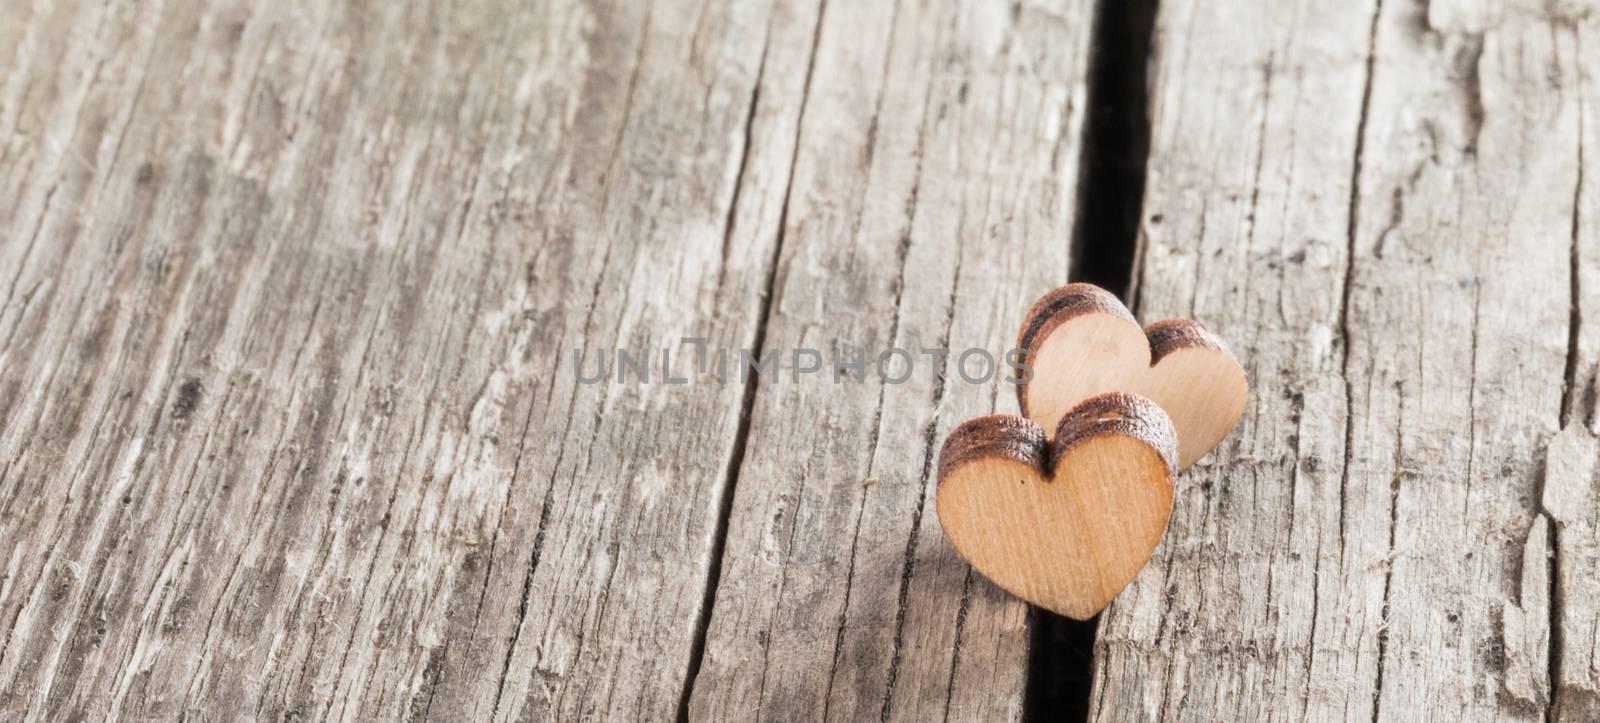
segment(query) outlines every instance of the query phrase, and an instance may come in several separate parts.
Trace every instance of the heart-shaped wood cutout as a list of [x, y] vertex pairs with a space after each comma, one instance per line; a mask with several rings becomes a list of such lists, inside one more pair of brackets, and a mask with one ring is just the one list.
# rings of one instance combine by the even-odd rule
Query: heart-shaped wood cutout
[[1140, 572], [1161, 538], [1172, 510], [1177, 442], [1171, 421], [1155, 403], [1133, 394], [1111, 393], [1088, 399], [1063, 416], [1052, 441], [1035, 421], [1010, 415], [987, 416], [963, 423], [950, 434], [940, 453], [936, 509], [945, 534], [964, 559], [998, 586], [1029, 602], [1075, 619], [1088, 619], [1104, 608]]
[[1017, 346], [1025, 351], [1033, 373], [1030, 381], [1017, 387], [1022, 413], [1046, 429], [1053, 429], [1065, 413], [1083, 400], [1104, 392], [1121, 391], [1141, 395], [1156, 403], [1171, 419], [1179, 440], [1178, 471], [1185, 469], [1220, 443], [1239, 421], [1249, 395], [1244, 371], [1219, 338], [1197, 322], [1189, 320], [1160, 321], [1141, 329], [1128, 309], [1115, 296], [1096, 286], [1078, 283], [1056, 288], [1034, 304], [1023, 324]]

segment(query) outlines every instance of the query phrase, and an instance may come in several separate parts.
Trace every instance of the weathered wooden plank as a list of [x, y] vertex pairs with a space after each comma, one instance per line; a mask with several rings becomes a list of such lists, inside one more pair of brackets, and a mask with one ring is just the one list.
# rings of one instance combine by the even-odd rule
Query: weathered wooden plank
[[1542, 503], [1550, 521], [1553, 611], [1550, 632], [1552, 691], [1551, 720], [1580, 721], [1600, 719], [1600, 475], [1596, 475], [1600, 449], [1597, 439], [1597, 374], [1600, 370], [1600, 213], [1600, 186], [1592, 180], [1600, 177], [1592, 149], [1600, 147], [1600, 124], [1591, 116], [1600, 88], [1592, 70], [1600, 60], [1600, 17], [1573, 12], [1569, 19], [1575, 27], [1579, 68], [1576, 102], [1579, 106], [1577, 158], [1580, 168], [1572, 227], [1573, 301], [1568, 384], [1563, 419], [1565, 427], [1548, 448]]
[[1550, 620], [1550, 643], [1555, 665], [1547, 672], [1554, 676], [1551, 702], [1552, 720], [1569, 721], [1593, 720], [1600, 715], [1600, 680], [1595, 647], [1600, 636], [1600, 614], [1596, 613], [1596, 596], [1600, 591], [1600, 547], [1597, 537], [1596, 459], [1600, 451], [1593, 433], [1579, 425], [1571, 424], [1551, 443], [1547, 451], [1545, 487], [1541, 501], [1549, 516], [1554, 584], [1551, 589], [1556, 608]]
[[1074, 219], [1092, 2], [830, 3], [822, 19], [764, 351], [812, 347], [830, 354], [837, 343], [875, 356], [888, 346], [909, 350], [917, 360], [904, 384], [883, 384], [869, 365], [867, 380], [835, 383], [831, 373], [794, 380], [788, 370], [761, 378], [745, 458], [739, 469], [719, 587], [689, 711], [693, 719], [990, 720], [1019, 717], [1027, 663], [1026, 607], [972, 573], [942, 538], [936, 520], [931, 469], [938, 443], [961, 421], [998, 409], [1016, 410], [1011, 384], [966, 382], [951, 363], [935, 364], [922, 348], [983, 348], [997, 357], [1013, 344], [1016, 327], [1032, 298], [1064, 280]]
[[591, 716], [661, 719], [676, 713], [688, 674], [744, 392], [740, 385], [578, 385], [571, 351], [659, 347], [691, 334], [731, 347], [753, 341], [773, 254], [812, 39], [809, 3], [234, 3], [175, 0], [140, 4], [11, 3], [0, 13], [0, 434], [0, 716], [35, 718], [317, 717], [494, 719]]
[[1107, 613], [1100, 632], [1093, 711], [1097, 718], [1475, 720], [1541, 719], [1549, 708], [1550, 526], [1540, 513], [1541, 450], [1560, 423], [1570, 318], [1569, 257], [1579, 175], [1580, 94], [1575, 13], [1545, 3], [1429, 3], [1163, 4], [1138, 304], [1144, 318], [1195, 315], [1220, 329], [1250, 368], [1254, 400], [1237, 435], [1185, 479], [1164, 552]]

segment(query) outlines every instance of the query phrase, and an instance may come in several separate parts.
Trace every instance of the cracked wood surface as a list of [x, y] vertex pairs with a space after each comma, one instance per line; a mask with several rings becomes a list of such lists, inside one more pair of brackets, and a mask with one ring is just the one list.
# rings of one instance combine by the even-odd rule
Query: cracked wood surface
[[[905, 385], [764, 377], [746, 384], [577, 384], [574, 355], [702, 337], [713, 347], [1008, 347], [1028, 302], [1065, 278], [1076, 214], [1091, 1], [1016, 3], [488, 3], [256, 4], [171, 0], [135, 4], [7, 3], [0, 11], [0, 717], [19, 718], [665, 719], [1000, 719], [1020, 716], [1029, 649], [1027, 611], [963, 565], [939, 534], [929, 473], [938, 442], [965, 418], [1014, 409], [1009, 387], [962, 382], [953, 363], [920, 359]], [[1136, 288], [1141, 318], [1198, 316], [1231, 340], [1256, 387], [1240, 430], [1181, 479], [1172, 525], [1158, 557], [1102, 619], [1091, 708], [1098, 719], [1592, 720], [1600, 716], [1600, 391], [1600, 186], [1591, 182], [1600, 12], [1576, 0], [1172, 3], [1160, 8], [1152, 106], [1155, 119]]]
[[577, 385], [572, 353], [700, 335], [724, 346], [749, 345], [758, 329], [811, 45], [807, 4], [459, 3], [253, 4], [174, 0], [148, 3], [7, 3], [0, 25], [0, 198], [0, 357], [0, 718], [209, 718], [664, 719], [676, 714], [691, 665], [744, 391], [738, 386]]
[[766, 349], [831, 348], [837, 339], [867, 351], [897, 346], [921, 357], [904, 384], [763, 382], [753, 406], [747, 452], [739, 468], [719, 586], [689, 712], [696, 720], [994, 720], [1019, 718], [1028, 671], [1027, 607], [973, 573], [941, 536], [934, 511], [936, 445], [960, 422], [995, 410], [1016, 411], [1010, 384], [963, 382], [952, 358], [939, 365], [920, 355], [922, 348], [985, 349], [998, 357], [1008, 349], [1030, 301], [1065, 279], [1075, 215], [1091, 2], [1064, 0], [1046, 3], [830, 3], [822, 20], [766, 333]]
[[1005, 347], [1028, 299], [1064, 279], [1075, 210], [1091, 2], [876, 4], [779, 1], [748, 3], [268, 3], [171, 0], [134, 4], [6, 3], [0, 21], [0, 560], [0, 718], [662, 719], [671, 717], [1016, 718], [1027, 671], [1026, 609], [973, 576], [940, 539], [932, 513], [930, 455], [949, 427], [1010, 400], [1009, 389], [952, 383], [923, 363], [907, 385], [847, 384], [577, 384], [574, 351], [656, 348], [693, 335], [718, 348], [832, 343]]
[[1249, 367], [1253, 402], [1236, 434], [1184, 478], [1163, 551], [1101, 620], [1092, 706], [1096, 719], [1591, 720], [1597, 716], [1594, 388], [1600, 314], [1594, 190], [1582, 182], [1594, 136], [1596, 12], [1573, 3], [1384, 0], [1352, 3], [1163, 3], [1158, 21], [1152, 143], [1138, 278], [1138, 310], [1144, 319], [1194, 315], [1218, 329]]

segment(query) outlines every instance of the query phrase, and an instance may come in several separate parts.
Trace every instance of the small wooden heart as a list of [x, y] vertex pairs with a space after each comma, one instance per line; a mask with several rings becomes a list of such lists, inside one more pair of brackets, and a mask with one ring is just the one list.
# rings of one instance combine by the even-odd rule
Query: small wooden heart
[[1085, 399], [1109, 391], [1123, 391], [1141, 395], [1156, 403], [1171, 419], [1179, 440], [1178, 471], [1185, 469], [1220, 443], [1239, 421], [1248, 398], [1248, 385], [1243, 369], [1218, 338], [1198, 322], [1187, 320], [1160, 321], [1141, 329], [1128, 309], [1112, 294], [1091, 284], [1069, 284], [1045, 294], [1031, 309], [1020, 332], [1017, 347], [1025, 351], [1033, 373], [1030, 381], [1017, 387], [1022, 413], [1046, 429], [1053, 429], [1066, 412]]
[[1063, 415], [1052, 441], [1035, 421], [1010, 415], [994, 415], [968, 421], [951, 432], [940, 453], [936, 509], [945, 534], [964, 559], [998, 586], [1029, 602], [1075, 619], [1088, 619], [1104, 608], [1140, 572], [1161, 538], [1172, 510], [1177, 443], [1172, 422], [1153, 402], [1133, 394], [1113, 393], [1090, 398]]

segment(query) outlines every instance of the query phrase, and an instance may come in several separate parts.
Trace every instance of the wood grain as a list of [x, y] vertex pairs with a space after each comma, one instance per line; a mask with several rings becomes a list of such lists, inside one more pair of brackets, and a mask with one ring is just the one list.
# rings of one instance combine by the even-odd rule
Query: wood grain
[[937, 435], [995, 403], [998, 386], [950, 383], [951, 367], [926, 363], [908, 385], [805, 383], [578, 384], [576, 368], [618, 348], [658, 352], [692, 336], [720, 350], [832, 343], [981, 346], [1000, 354], [1025, 300], [1064, 279], [1076, 202], [1091, 2], [869, 4], [774, 0], [750, 3], [233, 3], [222, 0], [161, 0], [139, 4], [5, 3], [0, 16], [0, 715], [26, 719], [214, 717], [491, 720], [797, 717], [991, 718], [1018, 714], [1027, 658], [1026, 608], [973, 578], [933, 529], [930, 460]]
[[1579, 14], [1580, 8], [1572, 8], [1576, 64], [1584, 70], [1576, 74], [1578, 184], [1575, 188], [1571, 233], [1572, 307], [1563, 430], [1546, 449], [1544, 486], [1541, 500], [1549, 525], [1551, 592], [1550, 642], [1552, 687], [1551, 720], [1582, 721], [1600, 718], [1600, 481], [1597, 406], [1596, 374], [1600, 367], [1600, 212], [1599, 158], [1592, 149], [1600, 148], [1600, 124], [1590, 115], [1600, 97], [1600, 80], [1592, 70], [1600, 59], [1600, 26], [1593, 17]]
[[972, 574], [936, 529], [933, 463], [941, 440], [959, 423], [1011, 404], [1009, 386], [995, 378], [977, 385], [960, 378], [954, 359], [934, 365], [919, 349], [980, 347], [997, 355], [1008, 348], [1030, 300], [1064, 280], [1074, 220], [1091, 2], [1071, 1], [1039, 3], [829, 3], [822, 19], [765, 343], [766, 349], [832, 348], [836, 340], [873, 353], [890, 345], [910, 350], [921, 359], [903, 383], [765, 380], [753, 406], [747, 453], [738, 475], [714, 609], [689, 711], [695, 720], [993, 720], [1019, 717], [1027, 674], [1027, 607]]
[[[766, 719], [995, 720], [1021, 716], [1030, 642], [1027, 608], [971, 572], [939, 533], [931, 475], [938, 442], [963, 420], [1012, 408], [1004, 382], [967, 383], [953, 359], [929, 360], [921, 347], [1007, 349], [1029, 302], [1066, 278], [1078, 206], [1093, 2], [682, 2], [243, 3], [209, 0], [106, 3], [0, 2], [0, 717], [8, 719]], [[1151, 108], [1156, 115], [1133, 306], [1142, 318], [1195, 317], [1223, 336], [1248, 370], [1252, 394], [1239, 430], [1179, 480], [1171, 531], [1155, 559], [1102, 619], [1092, 713], [1102, 719], [1592, 720], [1599, 714], [1600, 472], [1600, 194], [1596, 8], [1581, 0], [1468, 0], [1260, 3], [1171, 0], [1160, 7]], [[906, 384], [769, 374], [731, 382], [578, 384], [575, 367], [620, 347], [688, 355], [682, 336], [719, 348], [908, 348], [918, 360]]]
[[943, 534], [974, 570], [996, 585], [1044, 609], [1079, 620], [1087, 620], [1102, 611], [1144, 566], [1164, 533], [1171, 513], [1179, 438], [1170, 419], [1153, 401], [1132, 394], [1108, 393], [1087, 399], [1064, 415], [1052, 436], [1030, 419], [1013, 415], [990, 415], [965, 422], [950, 433], [939, 453], [937, 513]]
[[1221, 339], [1193, 319], [1160, 320], [1141, 328], [1128, 309], [1111, 293], [1093, 284], [1074, 283], [1051, 290], [1034, 303], [1022, 323], [1016, 346], [1026, 351], [1032, 379], [1015, 387], [1022, 414], [1051, 430], [1079, 403], [1095, 395], [1120, 391], [1138, 394], [1156, 403], [1171, 418], [1180, 439], [1179, 472], [1207, 454], [1234, 429], [1248, 401], [1248, 383], [1239, 364]]
[[1596, 205], [1580, 183], [1593, 81], [1580, 60], [1580, 38], [1597, 18], [1566, 3], [1383, 0], [1379, 3], [1162, 3], [1158, 25], [1153, 136], [1138, 278], [1138, 311], [1147, 318], [1194, 315], [1228, 339], [1249, 371], [1253, 398], [1239, 432], [1183, 479], [1165, 549], [1104, 616], [1098, 637], [1093, 716], [1100, 719], [1523, 720], [1592, 718], [1594, 675], [1591, 651], [1593, 558], [1584, 552], [1549, 553], [1588, 539], [1578, 519], [1545, 512], [1539, 497], [1570, 487], [1588, 496], [1590, 482], [1567, 455], [1550, 457], [1565, 482], [1548, 488], [1543, 448], [1560, 426], [1569, 361], [1584, 388], [1595, 367], [1588, 319], [1572, 305], [1593, 261], [1574, 270], [1571, 250]]
[[683, 387], [577, 385], [572, 351], [656, 347], [693, 334], [729, 347], [753, 343], [776, 242], [817, 9], [808, 3], [262, 3], [179, 1], [144, 3], [7, 3], [0, 27], [0, 357], [0, 717], [50, 719], [221, 717], [383, 719], [671, 718], [679, 707], [691, 665], [744, 392], [738, 384]]

